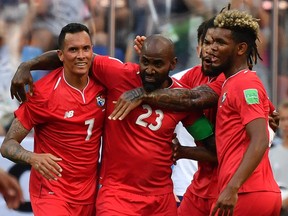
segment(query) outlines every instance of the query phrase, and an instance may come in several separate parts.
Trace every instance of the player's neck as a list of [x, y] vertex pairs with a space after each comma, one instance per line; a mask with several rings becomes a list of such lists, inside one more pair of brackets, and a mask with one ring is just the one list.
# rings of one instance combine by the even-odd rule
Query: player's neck
[[87, 74], [83, 75], [68, 75], [64, 73], [64, 77], [67, 83], [73, 87], [81, 91], [87, 86], [88, 82], [89, 79]]

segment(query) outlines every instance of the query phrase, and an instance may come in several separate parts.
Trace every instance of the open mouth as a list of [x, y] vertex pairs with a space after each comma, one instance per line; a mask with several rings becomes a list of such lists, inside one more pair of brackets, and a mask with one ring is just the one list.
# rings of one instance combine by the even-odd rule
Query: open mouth
[[204, 62], [207, 64], [211, 64], [212, 62], [211, 58], [204, 58]]

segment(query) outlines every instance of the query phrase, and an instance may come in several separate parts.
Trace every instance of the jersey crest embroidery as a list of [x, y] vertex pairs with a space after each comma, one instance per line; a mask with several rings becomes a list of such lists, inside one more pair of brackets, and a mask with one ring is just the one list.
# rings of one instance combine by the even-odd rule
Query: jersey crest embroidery
[[105, 104], [105, 99], [103, 95], [100, 95], [96, 97], [96, 102], [98, 107], [103, 107]]
[[247, 104], [250, 105], [255, 104], [259, 104], [259, 99], [258, 90], [256, 89], [247, 89], [242, 92], [244, 92], [244, 96]]

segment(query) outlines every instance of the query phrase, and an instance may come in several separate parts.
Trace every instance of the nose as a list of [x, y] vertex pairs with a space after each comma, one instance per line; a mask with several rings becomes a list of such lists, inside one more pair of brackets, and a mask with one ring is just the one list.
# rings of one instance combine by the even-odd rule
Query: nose
[[147, 74], [152, 75], [150, 74], [155, 74], [155, 71], [153, 67], [149, 66], [148, 66], [145, 71]]
[[218, 48], [218, 46], [216, 42], [214, 42], [212, 43], [210, 48], [213, 50], [217, 50]]
[[83, 49], [82, 51], [80, 48], [77, 54], [77, 57], [80, 58], [84, 58], [85, 57]]
[[217, 45], [214, 43], [209, 44], [211, 45], [205, 46], [205, 48], [202, 48], [202, 55], [205, 54], [203, 55], [207, 54], [205, 55], [209, 54], [207, 55], [212, 54], [216, 49], [217, 51]]

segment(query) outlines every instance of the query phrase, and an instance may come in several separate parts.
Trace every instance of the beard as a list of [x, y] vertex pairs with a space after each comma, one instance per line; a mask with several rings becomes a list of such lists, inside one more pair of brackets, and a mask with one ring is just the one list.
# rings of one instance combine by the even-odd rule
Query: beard
[[161, 88], [162, 82], [161, 83], [159, 82], [147, 82], [144, 80], [142, 80], [142, 83], [144, 88], [146, 92], [151, 92], [156, 90], [160, 88]]
[[218, 76], [223, 72], [230, 68], [231, 67], [231, 63], [229, 62], [226, 63], [218, 66], [214, 66], [211, 64], [209, 68], [207, 67], [205, 68], [203, 64], [202, 62], [202, 71], [205, 76], [214, 77]]
[[215, 77], [221, 74], [223, 71], [222, 67], [215, 67], [211, 66], [209, 69], [205, 69], [202, 65], [202, 71], [205, 76], [214, 77]]
[[146, 78], [146, 73], [141, 73], [141, 77], [142, 83], [143, 86], [145, 91], [147, 92], [151, 92], [161, 88], [164, 81], [156, 77], [155, 76], [155, 80], [154, 82], [150, 82], [146, 81], [145, 76]]

